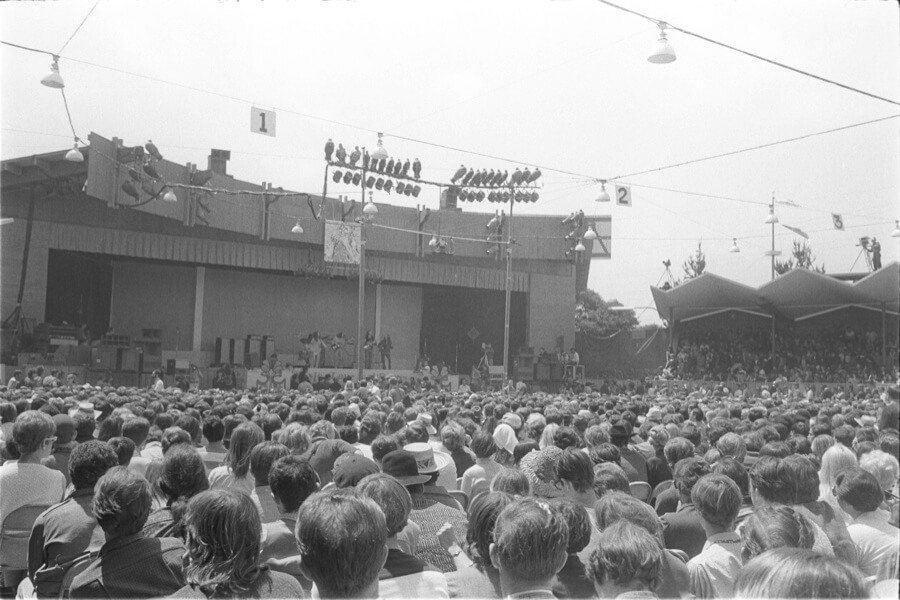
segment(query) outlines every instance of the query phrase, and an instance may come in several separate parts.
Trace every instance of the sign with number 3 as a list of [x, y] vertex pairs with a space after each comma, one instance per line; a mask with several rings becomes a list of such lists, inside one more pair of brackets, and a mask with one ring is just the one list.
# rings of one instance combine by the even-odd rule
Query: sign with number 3
[[276, 112], [267, 110], [256, 107], [251, 107], [251, 131], [260, 134], [275, 137], [276, 125]]
[[616, 204], [622, 206], [632, 206], [632, 199], [630, 186], [616, 185]]

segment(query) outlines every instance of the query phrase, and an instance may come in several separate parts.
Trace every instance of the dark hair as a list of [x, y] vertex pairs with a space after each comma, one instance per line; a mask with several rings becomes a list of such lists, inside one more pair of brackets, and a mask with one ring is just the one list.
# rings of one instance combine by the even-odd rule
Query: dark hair
[[358, 435], [360, 443], [366, 444], [370, 444], [381, 434], [382, 430], [381, 422], [376, 418], [371, 418], [367, 416], [363, 418], [360, 422]]
[[412, 506], [412, 499], [405, 486], [392, 476], [382, 473], [373, 473], [360, 480], [356, 487], [361, 495], [371, 498], [381, 509], [385, 516], [388, 537], [395, 536], [406, 527]]
[[107, 444], [116, 454], [118, 458], [118, 464], [122, 466], [128, 466], [133, 457], [135, 450], [135, 444], [131, 439], [123, 436], [118, 436], [110, 439]]
[[666, 460], [670, 466], [674, 466], [682, 459], [693, 457], [695, 452], [695, 445], [687, 439], [683, 437], [674, 437], [665, 444], [663, 452]]
[[490, 434], [483, 432], [476, 432], [472, 440], [470, 447], [477, 458], [489, 458], [497, 451], [497, 447], [492, 436]]
[[759, 451], [759, 456], [773, 456], [777, 458], [784, 458], [793, 453], [793, 449], [787, 442], [781, 441], [772, 441], [766, 443]]
[[202, 426], [202, 433], [209, 443], [215, 443], [223, 440], [225, 432], [224, 423], [217, 415], [209, 415], [204, 420]]
[[303, 502], [318, 489], [319, 479], [317, 472], [306, 459], [293, 455], [289, 455], [277, 459], [271, 466], [268, 476], [268, 481], [272, 494], [281, 504], [285, 512], [294, 512], [299, 509]]
[[756, 508], [743, 524], [740, 531], [742, 542], [742, 557], [745, 563], [762, 552], [775, 548], [781, 547], [802, 548], [811, 549], [815, 539], [813, 525], [801, 514], [793, 508], [783, 505], [767, 505]]
[[835, 495], [838, 500], [850, 506], [855, 510], [864, 513], [875, 511], [880, 505], [884, 498], [884, 494], [876, 477], [872, 474], [858, 467], [854, 467], [839, 472], [835, 480]]
[[581, 438], [575, 430], [569, 427], [562, 426], [556, 430], [553, 435], [553, 444], [563, 450], [571, 447], [578, 448], [582, 447], [582, 442]]
[[749, 474], [752, 485], [764, 500], [768, 502], [788, 505], [793, 504], [796, 497], [796, 485], [790, 478], [785, 476], [785, 472], [781, 465], [783, 459], [770, 456], [763, 456], [758, 459], [751, 468]]
[[179, 445], [184, 445], [192, 447], [192, 441], [189, 433], [177, 426], [171, 426], [164, 430], [160, 441], [161, 445], [162, 453], [165, 454], [173, 447]]
[[780, 464], [784, 479], [793, 483], [794, 491], [794, 500], [788, 504], [804, 504], [815, 502], [818, 498], [820, 481], [817, 466], [807, 457], [794, 454], [783, 459]]
[[588, 565], [588, 571], [598, 586], [610, 580], [620, 585], [625, 585], [635, 580], [639, 581], [651, 591], [656, 589], [660, 583], [661, 573], [666, 560], [659, 540], [643, 528], [626, 521], [620, 521], [601, 531], [597, 544], [591, 554]]
[[617, 465], [621, 465], [621, 451], [616, 445], [607, 442], [594, 446], [589, 449], [589, 457], [594, 464], [611, 463]]
[[132, 440], [137, 448], [141, 447], [147, 439], [150, 428], [150, 424], [148, 420], [142, 417], [138, 417], [129, 419], [122, 424], [121, 435]]
[[151, 507], [151, 494], [150, 485], [144, 477], [122, 466], [117, 466], [108, 470], [97, 482], [92, 503], [92, 512], [108, 538], [127, 536], [141, 531], [149, 516]]
[[199, 442], [201, 437], [201, 425], [199, 420], [190, 415], [184, 414], [177, 419], [175, 424], [188, 433], [191, 439], [191, 443]]
[[401, 446], [395, 436], [389, 435], [379, 435], [371, 444], [370, 446], [374, 460], [380, 463], [383, 457], [390, 452], [400, 450]]
[[304, 568], [310, 575], [323, 597], [357, 597], [369, 585], [376, 581], [386, 553], [387, 525], [382, 511], [372, 499], [362, 496], [351, 487], [332, 492], [314, 495], [301, 506], [298, 516], [296, 535]]
[[27, 410], [17, 416], [13, 429], [12, 438], [18, 451], [22, 455], [31, 454], [40, 449], [45, 440], [54, 434], [56, 427], [52, 417], [44, 412], [33, 410]]
[[468, 523], [466, 539], [468, 553], [473, 562], [482, 569], [491, 566], [491, 561], [488, 548], [493, 541], [493, 532], [496, 520], [502, 510], [514, 500], [512, 495], [498, 491], [493, 491], [477, 495], [471, 502], [468, 508]]
[[559, 458], [557, 464], [557, 472], [560, 479], [571, 484], [576, 492], [580, 493], [584, 493], [592, 490], [594, 482], [594, 476], [593, 465], [589, 456], [582, 451], [574, 447], [566, 447]]
[[646, 503], [633, 496], [628, 492], [612, 491], [602, 496], [595, 504], [594, 509], [597, 528], [601, 531], [620, 521], [627, 521], [645, 529], [662, 543], [663, 529], [663, 523], [652, 508]]
[[253, 447], [250, 453], [250, 471], [254, 478], [256, 486], [263, 486], [268, 485], [268, 477], [270, 469], [274, 462], [280, 458], [290, 455], [291, 451], [286, 445], [272, 441], [264, 441]]
[[737, 484], [742, 496], [746, 498], [749, 494], [749, 475], [743, 464], [730, 456], [723, 456], [711, 467], [711, 473], [727, 476]]
[[69, 472], [74, 489], [77, 490], [93, 489], [98, 480], [110, 469], [119, 465], [118, 458], [115, 452], [109, 445], [96, 440], [92, 440], [77, 445], [72, 451], [68, 463]]
[[522, 472], [516, 469], [508, 468], [502, 468], [493, 478], [490, 483], [490, 491], [504, 492], [516, 496], [526, 496], [531, 494], [531, 483], [527, 476]]
[[245, 422], [234, 429], [224, 463], [237, 479], [246, 477], [250, 467], [250, 453], [256, 445], [264, 440], [264, 432], [259, 426], [251, 422]]
[[680, 460], [674, 467], [673, 472], [674, 486], [682, 496], [690, 496], [692, 488], [700, 478], [710, 473], [710, 468], [707, 462], [701, 458], [695, 457], [691, 457]]
[[101, 421], [97, 434], [97, 439], [106, 442], [113, 437], [120, 436], [124, 421], [119, 417], [113, 417], [111, 416]]
[[767, 551], [751, 560], [739, 573], [734, 584], [734, 596], [742, 598], [770, 598], [827, 599], [864, 598], [870, 596], [860, 572], [836, 559], [811, 550], [783, 547]]
[[621, 491], [626, 493], [630, 493], [630, 485], [627, 477], [624, 471], [619, 465], [611, 463], [602, 463], [594, 466], [594, 490], [598, 498], [612, 491]]
[[76, 440], [88, 440], [93, 439], [94, 431], [96, 426], [96, 422], [92, 414], [88, 414], [84, 412], [79, 411], [73, 416], [76, 426]]
[[538, 581], [554, 576], [563, 564], [560, 560], [566, 553], [569, 541], [569, 532], [565, 519], [558, 513], [550, 509], [547, 504], [534, 498], [518, 498], [502, 509], [496, 521], [493, 534], [494, 546], [492, 558], [498, 562], [500, 570], [521, 581]]
[[259, 561], [262, 529], [258, 512], [252, 500], [245, 494], [229, 490], [218, 489], [203, 492], [190, 499], [184, 516], [185, 542], [189, 564], [183, 569], [185, 582], [199, 588], [208, 598], [243, 596], [250, 590], [260, 574]]
[[711, 474], [701, 477], [693, 487], [691, 493], [691, 499], [697, 511], [705, 521], [720, 528], [731, 528], [739, 513], [742, 502], [742, 495], [738, 486], [732, 479], [724, 475]]
[[592, 524], [587, 509], [573, 500], [565, 497], [552, 499], [549, 502], [551, 509], [560, 514], [565, 521], [569, 531], [569, 541], [566, 551], [569, 555], [581, 552], [590, 543]]

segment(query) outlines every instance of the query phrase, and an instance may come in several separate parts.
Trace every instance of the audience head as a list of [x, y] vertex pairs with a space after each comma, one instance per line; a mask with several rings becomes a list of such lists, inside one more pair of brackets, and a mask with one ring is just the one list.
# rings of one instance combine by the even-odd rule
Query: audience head
[[624, 471], [618, 464], [608, 463], [602, 463], [594, 466], [594, 483], [593, 488], [595, 493], [598, 498], [602, 497], [609, 492], [618, 491], [630, 493], [630, 485], [627, 476]]
[[864, 598], [869, 595], [860, 572], [834, 558], [820, 554], [811, 550], [782, 547], [767, 551], [752, 559], [739, 573], [734, 585], [734, 597], [744, 599], [772, 599], [783, 598], [806, 599], [841, 599]]
[[629, 522], [644, 529], [661, 543], [663, 543], [663, 523], [649, 505], [628, 493], [620, 491], [613, 491], [599, 498], [594, 507], [597, 527], [601, 532], [619, 521]]
[[564, 450], [557, 463], [557, 474], [569, 493], [580, 494], [592, 492], [595, 478], [592, 463], [590, 457], [582, 451], [574, 447], [569, 447]]
[[45, 412], [34, 410], [28, 410], [18, 415], [15, 421], [12, 433], [12, 439], [21, 457], [40, 454], [41, 458], [50, 456], [53, 450], [55, 425], [52, 417]]
[[253, 447], [250, 452], [250, 471], [255, 481], [256, 486], [264, 486], [268, 485], [268, 477], [269, 471], [273, 463], [280, 458], [291, 454], [290, 449], [283, 444], [273, 441], [264, 441]]
[[268, 483], [277, 505], [282, 513], [295, 513], [305, 500], [319, 489], [319, 478], [315, 470], [306, 459], [292, 454], [278, 459], [272, 464], [268, 474]]
[[599, 598], [613, 598], [627, 591], [652, 591], [658, 588], [665, 559], [659, 540], [641, 527], [626, 521], [622, 521], [613, 524], [601, 532], [596, 546], [589, 559], [588, 569]]
[[684, 459], [693, 457], [695, 454], [695, 445], [683, 437], [674, 437], [667, 442], [664, 448], [664, 456], [670, 467], [674, 467], [679, 462]]
[[504, 492], [514, 496], [527, 496], [531, 494], [531, 485], [527, 476], [517, 469], [503, 468], [494, 476], [490, 483], [490, 492]]
[[491, 562], [500, 572], [502, 577], [508, 577], [522, 584], [549, 582], [565, 564], [569, 539], [568, 527], [563, 517], [552, 510], [548, 504], [535, 498], [522, 498], [515, 500], [504, 508], [498, 517], [494, 528], [493, 543], [490, 547]]
[[852, 449], [841, 444], [836, 444], [823, 453], [820, 474], [820, 485], [824, 488], [830, 489], [835, 483], [837, 477], [840, 472], [858, 466], [858, 461], [856, 456]]
[[515, 499], [509, 494], [498, 491], [492, 491], [487, 493], [477, 495], [470, 503], [468, 510], [468, 524], [466, 540], [469, 555], [477, 566], [483, 568], [492, 567], [490, 556], [490, 546], [493, 540], [493, 533], [497, 519], [501, 511]]
[[783, 505], [767, 505], [758, 508], [744, 521], [740, 531], [742, 542], [742, 558], [745, 563], [763, 552], [780, 547], [812, 549], [814, 541], [814, 532], [813, 525], [799, 512], [791, 507]]
[[701, 477], [693, 487], [691, 493], [691, 499], [701, 518], [709, 525], [720, 531], [732, 529], [742, 503], [742, 495], [738, 486], [732, 479], [724, 475], [710, 474]]
[[144, 477], [122, 466], [117, 466], [108, 470], [96, 483], [92, 505], [92, 511], [108, 540], [134, 534], [141, 531], [149, 516], [151, 508], [151, 492], [150, 485]]
[[259, 562], [262, 528], [256, 507], [248, 495], [235, 491], [218, 489], [203, 492], [193, 497], [188, 504], [184, 518], [186, 562], [183, 573], [186, 583], [196, 587], [208, 597], [237, 597], [245, 595], [252, 587], [260, 573]]
[[696, 457], [691, 457], [683, 459], [676, 463], [673, 472], [674, 487], [676, 488], [682, 498], [690, 498], [692, 489], [698, 480], [710, 472], [710, 467], [702, 458]]
[[118, 464], [122, 466], [128, 466], [132, 459], [135, 451], [136, 450], [134, 442], [129, 438], [122, 436], [110, 438], [107, 444], [116, 454], [118, 458]]
[[859, 460], [859, 466], [864, 470], [874, 475], [882, 489], [886, 493], [890, 492], [897, 483], [900, 476], [900, 465], [897, 458], [881, 450], [874, 450], [863, 455]]
[[570, 555], [579, 553], [587, 546], [590, 541], [592, 524], [587, 509], [583, 506], [568, 498], [556, 498], [549, 501], [550, 508], [560, 514], [568, 527], [569, 535], [569, 541], [566, 552]]
[[411, 496], [405, 487], [392, 476], [381, 473], [377, 473], [366, 476], [355, 486], [360, 494], [371, 499], [377, 504], [384, 514], [387, 528], [387, 534], [389, 538], [394, 537], [405, 528], [412, 508]]
[[75, 491], [93, 489], [98, 480], [110, 469], [119, 465], [118, 458], [114, 450], [108, 444], [95, 440], [77, 445], [72, 451], [68, 464], [69, 473]]
[[236, 427], [232, 433], [229, 447], [224, 462], [235, 477], [242, 478], [247, 476], [250, 468], [250, 453], [256, 445], [264, 441], [264, 431], [254, 423], [246, 422]]
[[878, 481], [875, 476], [859, 467], [854, 467], [838, 473], [835, 482], [833, 493], [842, 509], [855, 518], [860, 514], [876, 511], [884, 499], [884, 494]]

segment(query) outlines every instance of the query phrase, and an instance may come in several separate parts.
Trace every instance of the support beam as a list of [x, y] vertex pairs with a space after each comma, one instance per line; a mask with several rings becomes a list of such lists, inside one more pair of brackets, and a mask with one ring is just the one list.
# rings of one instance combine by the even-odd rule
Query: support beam
[[197, 352], [201, 350], [202, 333], [203, 325], [203, 311], [205, 288], [205, 277], [206, 267], [198, 266], [196, 269], [195, 293], [192, 344], [192, 351]]

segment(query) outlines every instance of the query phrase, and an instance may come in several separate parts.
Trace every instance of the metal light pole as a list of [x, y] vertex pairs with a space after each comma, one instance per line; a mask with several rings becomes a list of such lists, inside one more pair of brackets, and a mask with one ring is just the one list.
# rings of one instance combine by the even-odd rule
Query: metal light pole
[[775, 262], [776, 256], [780, 256], [781, 252], [775, 249], [775, 226], [779, 221], [774, 212], [775, 199], [773, 192], [772, 200], [769, 207], [770, 211], [768, 216], [764, 222], [771, 225], [771, 249], [765, 253], [767, 255], [771, 257], [771, 279], [774, 280], [775, 276]]
[[[368, 218], [366, 211], [367, 206], [365, 197], [366, 187], [367, 166], [364, 160], [363, 165], [361, 183], [361, 204], [363, 208], [362, 215], [359, 220], [360, 226], [360, 258], [359, 263], [358, 318], [357, 341], [357, 374], [358, 382], [362, 382], [364, 375], [364, 362], [363, 353], [365, 294], [365, 245], [366, 243], [365, 228]], [[362, 147], [362, 155], [365, 156], [366, 148]]]
[[511, 294], [511, 276], [512, 254], [512, 223], [513, 209], [515, 198], [515, 193], [511, 191], [510, 200], [509, 218], [507, 224], [506, 272], [505, 301], [504, 326], [504, 346], [503, 365], [506, 378], [510, 378], [509, 367], [509, 349]]

